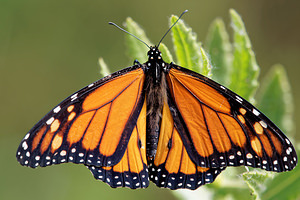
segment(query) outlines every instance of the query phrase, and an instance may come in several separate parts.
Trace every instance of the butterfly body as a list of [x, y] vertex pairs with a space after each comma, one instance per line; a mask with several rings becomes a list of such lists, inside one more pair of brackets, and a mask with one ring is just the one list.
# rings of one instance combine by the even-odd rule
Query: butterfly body
[[146, 133], [146, 150], [148, 160], [153, 160], [154, 156], [155, 157], [158, 141], [160, 129], [160, 124], [162, 113], [163, 104], [167, 101], [167, 91], [166, 84], [165, 73], [167, 73], [167, 64], [162, 60], [161, 53], [156, 47], [151, 47], [148, 53], [148, 61], [142, 66], [145, 72], [145, 86], [144, 90], [145, 90], [147, 106]]
[[23, 139], [17, 151], [17, 160], [23, 165], [31, 167], [46, 166], [67, 162], [86, 165], [92, 173], [95, 178], [104, 181], [112, 187], [146, 188], [149, 184], [149, 179], [158, 186], [173, 189], [184, 188], [195, 189], [202, 185], [213, 182], [218, 175], [229, 166], [239, 166], [244, 165], [279, 172], [292, 170], [297, 165], [297, 156], [295, 150], [290, 141], [269, 119], [243, 98], [221, 85], [197, 73], [171, 63], [165, 63], [158, 48], [152, 46], [148, 53], [148, 61], [116, 72], [89, 85], [70, 96], [60, 103], [35, 125]]

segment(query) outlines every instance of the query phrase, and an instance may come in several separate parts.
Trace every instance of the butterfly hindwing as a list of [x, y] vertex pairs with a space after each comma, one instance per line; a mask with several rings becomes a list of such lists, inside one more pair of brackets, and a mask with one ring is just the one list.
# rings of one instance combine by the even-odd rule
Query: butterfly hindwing
[[80, 163], [97, 166], [111, 166], [117, 164], [121, 159], [126, 150], [129, 139], [135, 126], [144, 101], [143, 87], [144, 81], [144, 72], [138, 65], [122, 70], [105, 77], [73, 94], [62, 102], [51, 111], [32, 128], [22, 141], [17, 151], [17, 159], [23, 165], [32, 167], [45, 166], [66, 162]]
[[266, 117], [253, 106], [244, 99], [223, 86], [201, 75], [186, 69], [171, 64], [167, 78], [167, 82], [173, 102], [176, 107], [175, 112], [172, 112], [179, 133], [190, 157], [196, 164], [202, 167], [214, 168], [230, 166], [237, 166], [244, 165], [254, 167], [258, 167], [266, 170], [279, 172], [291, 170], [296, 166], [297, 158], [295, 150], [288, 138]]
[[150, 180], [154, 182], [157, 186], [162, 187], [173, 189], [186, 188], [194, 190], [195, 189], [202, 185], [213, 182], [217, 176], [225, 169], [225, 167], [219, 168], [204, 168], [196, 165], [190, 158], [188, 154], [176, 127], [174, 125], [173, 117], [172, 117], [170, 109], [167, 102], [163, 106], [162, 120], [161, 122], [160, 135], [157, 149], [157, 153], [154, 160], [150, 165], [149, 170], [150, 176]]
[[149, 184], [147, 164], [146, 153], [146, 101], [144, 104], [137, 121], [137, 123], [132, 133], [130, 138], [125, 152], [120, 162], [114, 166], [108, 167], [97, 167], [89, 165], [88, 167], [92, 173], [95, 178], [101, 180], [105, 182], [114, 188], [119, 187], [128, 187], [132, 189], [141, 188], [146, 188]]

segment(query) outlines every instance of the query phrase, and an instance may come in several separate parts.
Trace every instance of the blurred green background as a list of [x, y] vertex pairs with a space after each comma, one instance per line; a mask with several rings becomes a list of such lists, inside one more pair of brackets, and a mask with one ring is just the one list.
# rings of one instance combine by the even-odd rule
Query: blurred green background
[[[31, 127], [46, 113], [67, 96], [88, 84], [100, 78], [97, 61], [101, 55], [113, 71], [129, 66], [134, 62], [127, 59], [123, 33], [108, 25], [107, 22], [112, 21], [120, 25], [124, 22], [126, 17], [130, 16], [142, 26], [153, 43], [157, 43], [168, 28], [168, 17], [172, 14], [179, 14], [186, 9], [190, 10], [183, 18], [198, 34], [200, 42], [204, 40], [210, 23], [217, 17], [222, 17], [228, 25], [229, 19], [228, 8], [234, 8], [242, 17], [251, 40], [256, 57], [264, 75], [273, 64], [280, 63], [285, 66], [292, 85], [295, 105], [295, 113], [300, 113], [299, 67], [300, 59], [300, 17], [299, 13], [300, 1], [268, 0], [264, 1], [212, 0], [185, 1], [181, 0], [165, 1], [158, 0], [146, 1], [126, 0], [128, 1], [80, 0], [41, 1], [37, 0], [22, 1], [18, 0], [0, 0], [0, 86], [1, 90], [0, 117], [1, 128], [0, 137], [0, 199], [119, 199], [176, 199], [168, 189], [160, 189], [152, 185], [147, 190], [112, 189], [100, 181], [95, 181], [89, 171], [82, 166], [71, 164], [59, 165], [45, 168], [31, 169], [18, 165], [15, 154], [20, 141]], [[299, 125], [300, 115], [295, 114], [295, 122]], [[170, 36], [163, 43], [171, 44]], [[300, 140], [300, 133], [295, 136]]]

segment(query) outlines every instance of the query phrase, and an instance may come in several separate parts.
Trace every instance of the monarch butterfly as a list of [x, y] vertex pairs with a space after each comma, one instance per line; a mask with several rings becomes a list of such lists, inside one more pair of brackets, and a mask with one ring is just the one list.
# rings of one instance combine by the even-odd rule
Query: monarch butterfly
[[[149, 184], [149, 179], [159, 187], [174, 189], [182, 188], [195, 189], [202, 185], [213, 182], [218, 175], [228, 166], [249, 166], [277, 172], [288, 171], [292, 170], [297, 164], [297, 157], [295, 149], [288, 138], [263, 114], [247, 101], [230, 90], [208, 78], [199, 74], [172, 63], [169, 64], [163, 61], [161, 53], [158, 48], [162, 39], [156, 47], [149, 47], [147, 63], [141, 64], [136, 61], [134, 65], [111, 74], [85, 87], [67, 98], [59, 104], [37, 123], [25, 136], [19, 146], [16, 156], [20, 164], [34, 168], [38, 166], [44, 167], [54, 164], [69, 162], [86, 165], [96, 179], [102, 180], [112, 187], [146, 188]], [[174, 26], [176, 21], [166, 33]]]

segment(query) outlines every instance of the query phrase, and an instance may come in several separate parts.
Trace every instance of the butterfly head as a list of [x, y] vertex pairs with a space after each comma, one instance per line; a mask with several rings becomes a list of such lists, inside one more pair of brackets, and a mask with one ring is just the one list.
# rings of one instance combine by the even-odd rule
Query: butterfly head
[[146, 64], [145, 70], [147, 70], [148, 71], [150, 76], [155, 80], [155, 84], [159, 84], [161, 79], [161, 76], [163, 72], [166, 72], [167, 68], [168, 65], [163, 61], [161, 53], [157, 46], [153, 46], [155, 47], [150, 47], [150, 49], [148, 52], [148, 61], [144, 64]]
[[150, 50], [148, 52], [148, 61], [146, 63], [147, 68], [157, 68], [156, 70], [162, 71], [160, 70], [166, 71], [167, 64], [166, 64], [162, 58], [162, 56], [161, 52], [158, 48], [157, 46], [153, 46], [155, 47], [150, 47]]
[[150, 47], [150, 50], [148, 52], [148, 62], [151, 62], [156, 61], [156, 62], [160, 60], [162, 60], [161, 53], [159, 49], [155, 46], [156, 47]]

